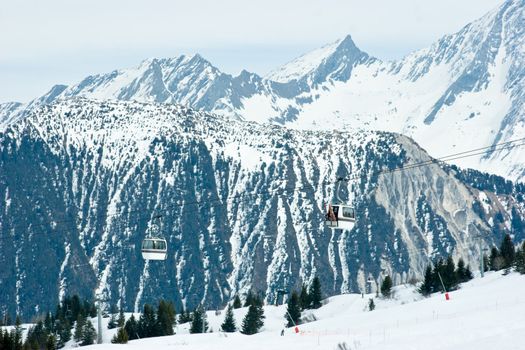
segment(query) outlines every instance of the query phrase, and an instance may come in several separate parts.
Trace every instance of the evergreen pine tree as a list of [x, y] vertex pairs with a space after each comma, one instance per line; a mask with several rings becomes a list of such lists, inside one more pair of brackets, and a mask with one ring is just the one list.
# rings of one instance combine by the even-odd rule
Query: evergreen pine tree
[[21, 319], [18, 314], [15, 319], [14, 338], [14, 350], [21, 350], [23, 345], [23, 337], [21, 323], [22, 325]]
[[81, 312], [85, 315], [91, 317], [96, 317], [96, 314], [93, 316], [90, 315], [91, 309], [93, 304], [95, 303], [90, 302], [89, 300], [85, 299], [83, 303]]
[[138, 325], [138, 336], [141, 338], [154, 337], [160, 335], [160, 329], [155, 313], [155, 311], [151, 305], [145, 303], [143, 310], [143, 312], [139, 318]]
[[56, 350], [56, 338], [53, 334], [49, 334], [49, 336], [48, 336], [45, 349], [48, 350]]
[[[40, 347], [37, 340], [37, 335], [35, 334], [36, 326], [34, 327], [29, 327], [29, 329], [27, 333], [26, 339], [24, 343], [24, 349], [36, 349], [38, 350]], [[3, 349], [2, 343], [0, 341], [0, 349]]]
[[187, 310], [181, 309], [181, 313], [179, 314], [178, 321], [179, 324], [183, 324], [192, 321], [192, 317], [191, 313]]
[[503, 260], [497, 247], [492, 247], [490, 257], [489, 256], [490, 269], [493, 271], [497, 271], [503, 268]]
[[160, 335], [172, 335], [174, 334], [173, 330], [173, 326], [176, 320], [175, 309], [173, 303], [164, 300], [160, 300], [157, 313], [157, 318], [159, 325], [160, 331]]
[[300, 306], [302, 310], [305, 310], [309, 308], [311, 303], [310, 297], [308, 293], [308, 290], [306, 284], [303, 283], [302, 286], [300, 295], [299, 300], [300, 298]]
[[64, 346], [71, 338], [71, 325], [67, 319], [65, 318], [60, 318], [55, 321], [55, 330], [57, 337], [57, 347], [60, 348]]
[[[34, 326], [30, 327], [27, 333], [26, 339], [24, 343], [24, 349], [42, 349], [46, 347], [47, 340], [49, 332], [45, 329], [43, 321], [39, 320]], [[2, 347], [0, 344], [0, 350]]]
[[82, 337], [82, 341], [80, 345], [82, 346], [94, 344], [95, 339], [97, 335], [94, 327], [89, 319], [88, 319], [84, 325], [82, 333], [83, 333]]
[[192, 317], [190, 329], [190, 333], [194, 334], [199, 333], [204, 333], [208, 330], [208, 326], [207, 322], [205, 318], [205, 312], [202, 306], [200, 306], [196, 308], [192, 314]]
[[466, 276], [465, 274], [466, 281], [472, 280], [474, 277], [474, 276], [470, 268], [470, 265], [467, 265], [466, 270]]
[[54, 318], [51, 313], [52, 312], [47, 312], [46, 315], [44, 322], [44, 326], [46, 330], [50, 333], [54, 333], [54, 322], [55, 322]]
[[236, 330], [236, 326], [233, 312], [233, 308], [232, 305], [228, 305], [224, 320], [221, 326], [222, 331], [227, 332], [235, 332]]
[[2, 331], [2, 343], [3, 347], [1, 348], [10, 350], [14, 348], [14, 332], [12, 332], [10, 333], [7, 329], [3, 330], [3, 332], [0, 328], [0, 331]]
[[[38, 344], [39, 344], [40, 348], [44, 348], [46, 345], [47, 340], [49, 333], [45, 327], [43, 321], [39, 320], [36, 325], [32, 328], [34, 332], [34, 334]], [[29, 338], [29, 331], [27, 337]]]
[[503, 239], [500, 249], [500, 254], [503, 259], [503, 267], [501, 267], [507, 269], [509, 268], [513, 265], [515, 257], [515, 251], [514, 244], [510, 235], [506, 234]]
[[[11, 331], [11, 335], [10, 336], [12, 340], [12, 350], [21, 350], [23, 345], [22, 341], [22, 337], [21, 330], [19, 333], [16, 328]], [[16, 317], [15, 319], [15, 326], [16, 324]]]
[[310, 298], [311, 304], [310, 304], [313, 309], [316, 309], [322, 306], [321, 300], [322, 300], [321, 284], [318, 276], [315, 276], [310, 287], [308, 294]]
[[109, 329], [113, 329], [117, 327], [117, 322], [116, 318], [117, 310], [116, 305], [112, 304], [110, 310], [110, 321], [109, 319], [107, 328]]
[[521, 274], [525, 274], [525, 240], [522, 245], [518, 250], [516, 253], [515, 262], [516, 271], [517, 271]]
[[[43, 348], [38, 342], [36, 339], [32, 338], [31, 339], [27, 338], [23, 345], [23, 349], [33, 349], [37, 350]], [[0, 343], [0, 349], [2, 349], [2, 345]], [[44, 345], [45, 347], [45, 344]]]
[[424, 296], [429, 296], [433, 291], [433, 275], [431, 266], [430, 265], [426, 267], [423, 284], [419, 287], [419, 292]]
[[368, 305], [369, 311], [373, 311], [375, 308], [375, 304], [373, 299], [371, 298], [370, 297]]
[[238, 295], [235, 295], [233, 303], [233, 307], [234, 309], [238, 309], [242, 307], [242, 304], [240, 299]]
[[457, 278], [456, 271], [456, 267], [453, 259], [452, 256], [448, 256], [446, 262], [443, 275], [442, 276], [443, 282], [447, 291], [454, 290], [457, 288], [458, 281]]
[[262, 307], [264, 303], [262, 294], [256, 294], [258, 295], [254, 295], [253, 299], [252, 304], [256, 306], [260, 306]]
[[463, 283], [468, 281], [472, 279], [473, 275], [470, 269], [470, 266], [467, 265], [465, 268], [465, 264], [464, 261], [461, 257], [458, 262], [456, 271], [457, 281], [459, 283]]
[[117, 322], [117, 326], [120, 327], [124, 327], [126, 321], [125, 316], [125, 315], [122, 308], [120, 308], [119, 313], [118, 319]]
[[11, 330], [9, 333], [6, 329], [6, 345], [8, 346], [7, 349], [12, 350], [10, 349], [14, 350], [15, 348], [15, 334], [14, 329], [11, 329]]
[[257, 333], [264, 324], [264, 317], [265, 319], [264, 312], [262, 306], [250, 305], [247, 313], [243, 320], [242, 324], [241, 333], [249, 335]]
[[73, 337], [76, 342], [80, 342], [83, 338], [83, 332], [85, 324], [87, 320], [87, 317], [81, 314], [79, 314], [77, 319], [76, 322]]
[[125, 344], [128, 342], [128, 338], [129, 338], [125, 328], [124, 327], [120, 327], [115, 335], [112, 339], [111, 341], [112, 343], [121, 344]]
[[[22, 346], [23, 346], [24, 350], [27, 349], [33, 349], [37, 350], [40, 349], [40, 345], [38, 343], [35, 338], [31, 337], [32, 338], [27, 337], [25, 341]], [[0, 349], [3, 349], [3, 345], [0, 341]]]
[[124, 327], [129, 338], [129, 340], [137, 339], [139, 338], [138, 331], [138, 324], [133, 314], [131, 316], [126, 322]]
[[460, 258], [457, 265], [456, 272], [458, 283], [463, 283], [467, 281], [468, 281], [467, 276], [467, 274], [464, 261], [462, 258]]
[[295, 291], [293, 292], [292, 292], [291, 296], [288, 300], [287, 307], [287, 311], [285, 315], [285, 317], [287, 321], [287, 327], [291, 327], [299, 324], [300, 323], [301, 313], [300, 300], [298, 295]]
[[251, 290], [247, 293], [244, 304], [244, 307], [247, 307], [253, 304], [254, 298], [255, 298]]
[[71, 325], [75, 322], [78, 317], [80, 313], [84, 313], [83, 310], [83, 305], [81, 302], [80, 297], [76, 294], [70, 298], [70, 302], [69, 309], [71, 313], [71, 315], [69, 319]]
[[381, 285], [381, 292], [384, 297], [389, 298], [390, 298], [391, 294], [392, 291], [391, 291], [393, 284], [391, 277], [388, 274], [384, 279]]

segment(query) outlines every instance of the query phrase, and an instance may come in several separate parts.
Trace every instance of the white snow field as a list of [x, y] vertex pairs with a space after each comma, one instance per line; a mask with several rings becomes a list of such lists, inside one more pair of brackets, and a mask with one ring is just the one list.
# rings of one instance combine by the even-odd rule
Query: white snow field
[[[484, 278], [477, 278], [463, 285], [461, 289], [450, 293], [450, 300], [446, 301], [443, 294], [435, 294], [428, 298], [423, 298], [409, 285], [396, 287], [394, 300], [375, 299], [376, 308], [373, 312], [367, 311], [368, 298], [376, 294], [365, 295], [351, 294], [337, 296], [327, 299], [324, 307], [307, 314], [314, 315], [317, 320], [299, 326], [300, 333], [295, 334], [293, 328], [286, 329], [285, 336], [280, 336], [284, 321], [285, 306], [265, 306], [266, 319], [264, 328], [259, 334], [248, 336], [239, 333], [227, 334], [218, 332], [225, 313], [216, 316], [214, 311], [208, 312], [208, 320], [214, 333], [200, 334], [189, 334], [187, 325], [177, 326], [176, 335], [131, 341], [126, 345], [108, 343], [117, 330], [105, 331], [104, 344], [91, 346], [84, 349], [185, 349], [189, 350], [224, 349], [232, 350], [267, 349], [305, 350], [312, 349], [439, 349], [470, 350], [493, 349], [525, 349], [525, 276], [514, 273], [505, 276], [499, 273], [486, 273]], [[246, 309], [234, 310], [238, 327]]]

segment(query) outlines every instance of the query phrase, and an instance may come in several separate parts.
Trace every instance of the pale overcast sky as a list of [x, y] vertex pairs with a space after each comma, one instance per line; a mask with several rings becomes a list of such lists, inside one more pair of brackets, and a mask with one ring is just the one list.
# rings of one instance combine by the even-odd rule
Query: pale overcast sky
[[0, 13], [0, 102], [15, 101], [25, 102], [44, 93], [54, 84], [72, 84], [88, 75], [133, 66], [148, 57], [170, 57], [198, 52], [223, 71], [234, 75], [244, 69], [263, 75], [272, 69], [306, 52], [350, 34], [360, 49], [382, 59], [399, 58], [414, 50], [426, 47], [444, 34], [455, 32], [463, 26], [501, 4], [503, 0], [300, 0], [194, 0], [188, 1], [168, 0], [3, 0]]

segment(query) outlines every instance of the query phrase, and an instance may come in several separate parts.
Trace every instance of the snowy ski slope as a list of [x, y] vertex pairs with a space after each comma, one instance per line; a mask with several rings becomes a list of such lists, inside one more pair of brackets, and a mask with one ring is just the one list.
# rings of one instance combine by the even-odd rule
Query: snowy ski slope
[[[348, 294], [329, 298], [326, 305], [312, 313], [318, 320], [299, 326], [301, 333], [295, 334], [292, 328], [286, 330], [285, 336], [279, 336], [284, 323], [285, 306], [265, 306], [266, 323], [261, 333], [251, 336], [246, 336], [239, 333], [225, 334], [218, 332], [224, 313], [218, 316], [212, 311], [208, 313], [208, 320], [214, 333], [193, 335], [188, 333], [186, 325], [177, 326], [176, 335], [132, 341], [125, 345], [107, 344], [90, 346], [84, 349], [154, 349], [159, 350], [177, 348], [190, 350], [225, 349], [233, 350], [266, 349], [308, 350], [313, 349], [337, 349], [338, 344], [346, 343], [347, 349], [409, 349], [444, 350], [523, 349], [525, 338], [525, 324], [523, 320], [525, 305], [525, 276], [514, 273], [504, 277], [500, 272], [486, 274], [484, 279], [477, 278], [463, 285], [461, 289], [450, 293], [451, 299], [447, 302], [441, 293], [423, 299], [412, 286], [397, 286], [395, 300], [375, 300], [377, 309], [372, 312], [366, 311], [369, 295]], [[246, 309], [239, 309], [234, 313], [239, 326]], [[108, 344], [116, 329], [104, 333], [104, 342]]]

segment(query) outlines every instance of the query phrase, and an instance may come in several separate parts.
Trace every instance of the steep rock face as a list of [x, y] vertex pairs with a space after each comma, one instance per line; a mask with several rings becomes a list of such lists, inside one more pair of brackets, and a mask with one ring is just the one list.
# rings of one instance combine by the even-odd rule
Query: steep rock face
[[[126, 309], [140, 309], [142, 304], [163, 297], [190, 308], [202, 302], [210, 306], [222, 305], [236, 293], [245, 293], [250, 289], [264, 292], [268, 301], [272, 301], [278, 288], [290, 290], [319, 274], [325, 295], [363, 289], [367, 277], [389, 272], [397, 282], [419, 275], [429, 260], [453, 253], [474, 264], [477, 257], [475, 236], [481, 235], [487, 245], [499, 241], [504, 226], [523, 217], [523, 205], [516, 197], [520, 189], [509, 182], [491, 188], [495, 193], [465, 183], [474, 177], [477, 184], [495, 182], [479, 172], [473, 175], [438, 164], [379, 174], [387, 170], [431, 159], [414, 141], [397, 134], [375, 132], [343, 133], [300, 131], [218, 117], [176, 105], [70, 99], [33, 109], [25, 119], [13, 124], [0, 134], [0, 265], [1, 304], [26, 316], [48, 309], [60, 296], [76, 292], [86, 296], [97, 290], [113, 302], [120, 301]], [[323, 226], [324, 205], [334, 197], [334, 180], [340, 176], [356, 179], [341, 188], [341, 196], [355, 203], [359, 219], [353, 231], [331, 231]], [[166, 262], [144, 262], [140, 255], [140, 241], [157, 227], [152, 217], [161, 213], [160, 232], [168, 241], [169, 254]]]

